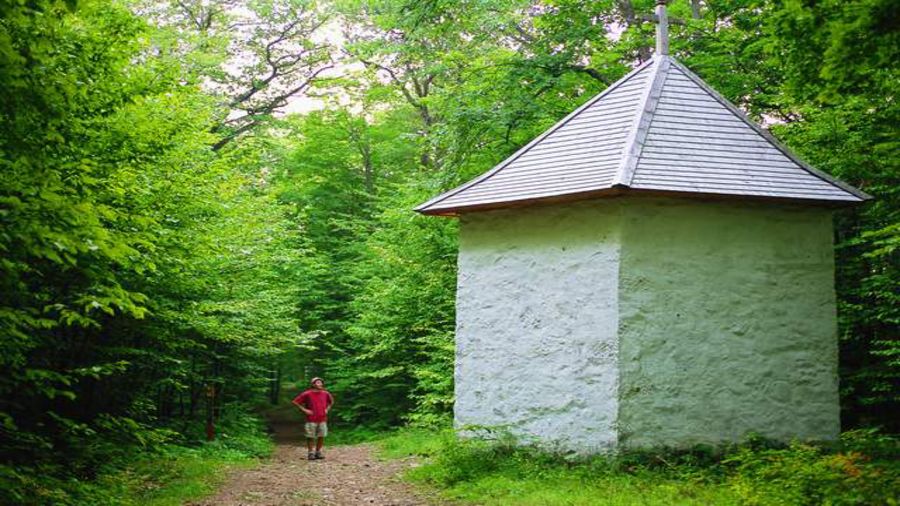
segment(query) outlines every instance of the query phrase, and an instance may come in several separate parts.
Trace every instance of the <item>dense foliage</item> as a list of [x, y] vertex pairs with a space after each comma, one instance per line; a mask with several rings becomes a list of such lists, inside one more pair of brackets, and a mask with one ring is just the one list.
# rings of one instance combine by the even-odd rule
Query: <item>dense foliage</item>
[[[217, 108], [198, 84], [199, 77], [188, 74], [153, 41], [150, 27], [123, 6], [97, 1], [72, 3], [51, 1], [3, 3], [0, 43], [0, 77], [4, 91], [0, 137], [0, 271], [0, 324], [3, 350], [0, 380], [0, 503], [48, 502], [50, 492], [30, 485], [32, 475], [93, 478], [104, 465], [202, 426], [205, 418], [215, 423], [224, 405], [255, 400], [274, 360], [300, 341], [297, 328], [296, 228], [288, 219], [288, 207], [275, 200], [264, 175], [266, 146], [250, 142], [228, 152], [212, 153]], [[53, 501], [67, 502], [66, 496], [53, 496]]]
[[[236, 10], [231, 1], [0, 1], [0, 122], [0, 361], [0, 502], [43, 501], [32, 476], [94, 478], [102, 468], [168, 441], [192, 442], [202, 435], [204, 426], [277, 392], [280, 374], [299, 379], [324, 374], [339, 400], [337, 415], [346, 422], [384, 427], [406, 422], [441, 423], [452, 405], [452, 376], [456, 222], [418, 216], [410, 208], [492, 166], [652, 54], [652, 0], [516, 0], [466, 1], [341, 0], [321, 5], [307, 0], [264, 0]], [[900, 168], [898, 164], [898, 5], [890, 0], [713, 0], [671, 2], [674, 53], [716, 88], [761, 121], [810, 162], [875, 196], [873, 203], [837, 214], [836, 235], [844, 424], [898, 430], [900, 371]], [[318, 96], [323, 110], [301, 115], [277, 114], [301, 94]]]

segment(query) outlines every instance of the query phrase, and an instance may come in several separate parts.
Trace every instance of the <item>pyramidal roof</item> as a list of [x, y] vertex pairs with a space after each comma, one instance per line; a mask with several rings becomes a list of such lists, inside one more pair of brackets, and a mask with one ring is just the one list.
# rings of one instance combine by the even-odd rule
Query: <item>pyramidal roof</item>
[[779, 199], [815, 203], [849, 204], [869, 199], [868, 195], [813, 168], [799, 159], [773, 137], [676, 60], [664, 54], [656, 56], [613, 84], [491, 170], [469, 182], [421, 204], [415, 210], [425, 214], [454, 215], [462, 212], [509, 207], [537, 202], [553, 202], [633, 192], [646, 192]]

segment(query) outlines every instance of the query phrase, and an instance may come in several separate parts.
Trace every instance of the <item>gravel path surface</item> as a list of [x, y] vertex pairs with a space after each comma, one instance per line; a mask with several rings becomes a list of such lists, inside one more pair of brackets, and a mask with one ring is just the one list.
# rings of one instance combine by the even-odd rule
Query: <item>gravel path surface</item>
[[280, 423], [272, 426], [275, 432], [276, 448], [272, 458], [256, 468], [235, 471], [216, 494], [199, 502], [188, 503], [192, 506], [356, 506], [418, 506], [430, 503], [397, 478], [399, 472], [417, 464], [412, 460], [380, 461], [372, 456], [372, 447], [364, 444], [329, 448], [326, 444], [325, 460], [307, 461], [307, 454], [299, 423]]

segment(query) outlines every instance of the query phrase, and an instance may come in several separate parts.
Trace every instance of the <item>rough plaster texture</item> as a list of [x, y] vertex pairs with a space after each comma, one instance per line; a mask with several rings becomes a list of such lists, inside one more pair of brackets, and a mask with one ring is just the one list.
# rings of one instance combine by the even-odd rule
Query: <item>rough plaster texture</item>
[[457, 425], [503, 426], [526, 438], [536, 438], [562, 448], [600, 451], [616, 445], [617, 387], [616, 343], [619, 246], [619, 208], [616, 202], [593, 202], [574, 205], [481, 213], [462, 216], [458, 277], [455, 387], [456, 391], [455, 416]]
[[624, 446], [679, 446], [740, 440], [750, 431], [775, 439], [834, 439], [839, 433], [836, 326], [831, 214], [829, 210], [754, 204], [635, 199], [623, 208], [619, 301], [620, 437]]
[[587, 453], [622, 447], [679, 446], [740, 440], [750, 431], [779, 439], [831, 439], [838, 435], [837, 349], [830, 211], [822, 209], [756, 204], [649, 198], [622, 198], [470, 214], [461, 217], [457, 308], [456, 425], [506, 426], [519, 436], [532, 437], [556, 447]]

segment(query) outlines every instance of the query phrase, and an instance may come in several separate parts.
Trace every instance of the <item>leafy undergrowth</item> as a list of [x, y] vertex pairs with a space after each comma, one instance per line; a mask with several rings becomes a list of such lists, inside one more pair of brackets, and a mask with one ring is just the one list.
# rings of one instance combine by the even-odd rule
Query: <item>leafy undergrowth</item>
[[0, 485], [4, 490], [4, 496], [17, 504], [91, 505], [156, 506], [180, 505], [189, 500], [200, 498], [214, 491], [222, 483], [229, 469], [252, 465], [271, 453], [273, 446], [259, 418], [243, 413], [234, 413], [219, 423], [216, 442], [202, 442], [202, 423], [177, 441], [170, 441], [145, 449], [134, 448], [126, 454], [131, 456], [117, 458], [98, 469], [95, 477], [80, 479], [51, 468], [13, 468], [0, 466]]
[[396, 433], [380, 441], [381, 453], [386, 459], [415, 455], [422, 456], [425, 464], [406, 475], [410, 480], [439, 488], [445, 499], [488, 505], [685, 505], [820, 505], [897, 505], [900, 488], [900, 452], [897, 439], [866, 432], [846, 432], [840, 443], [831, 448], [796, 443], [782, 447], [756, 438], [717, 454], [707, 448], [685, 451], [635, 452], [616, 456], [572, 457], [520, 446], [510, 436], [491, 440], [458, 440], [451, 431], [412, 430]]

